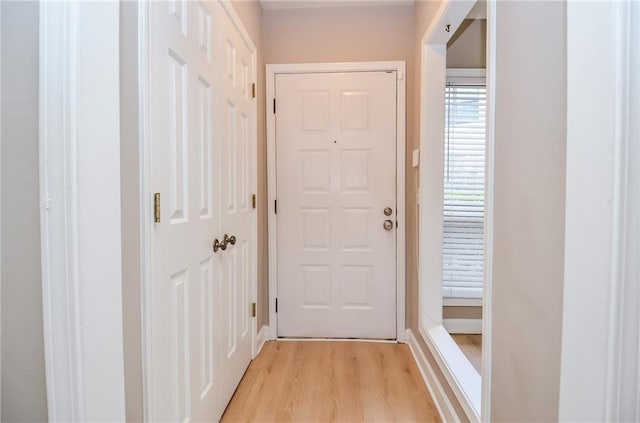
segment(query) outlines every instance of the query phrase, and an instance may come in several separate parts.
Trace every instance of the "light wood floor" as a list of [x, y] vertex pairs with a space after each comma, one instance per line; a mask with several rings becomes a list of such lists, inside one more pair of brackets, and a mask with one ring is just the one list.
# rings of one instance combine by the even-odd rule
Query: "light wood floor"
[[221, 422], [362, 422], [366, 421], [391, 422], [437, 422], [441, 421], [407, 345], [403, 344], [360, 342], [306, 341], [302, 342], [272, 341], [266, 343], [260, 355], [252, 362], [224, 414]]
[[452, 337], [456, 343], [478, 372], [481, 373], [482, 351], [482, 334], [453, 334]]

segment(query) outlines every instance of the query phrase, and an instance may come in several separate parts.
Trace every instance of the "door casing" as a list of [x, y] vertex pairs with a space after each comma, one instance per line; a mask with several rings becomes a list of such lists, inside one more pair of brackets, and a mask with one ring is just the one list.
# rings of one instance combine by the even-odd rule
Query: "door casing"
[[378, 62], [309, 63], [299, 64], [276, 64], [266, 65], [266, 101], [268, 197], [269, 295], [269, 339], [277, 340], [277, 315], [275, 310], [278, 282], [277, 277], [277, 221], [274, 205], [277, 198], [276, 165], [276, 136], [275, 115], [273, 111], [273, 102], [275, 98], [275, 78], [277, 74], [321, 73], [336, 72], [354, 72], [397, 71], [397, 76], [396, 179], [397, 228], [396, 265], [396, 286], [397, 342], [405, 342], [405, 330], [406, 254], [406, 153], [406, 65], [404, 61], [382, 61]]

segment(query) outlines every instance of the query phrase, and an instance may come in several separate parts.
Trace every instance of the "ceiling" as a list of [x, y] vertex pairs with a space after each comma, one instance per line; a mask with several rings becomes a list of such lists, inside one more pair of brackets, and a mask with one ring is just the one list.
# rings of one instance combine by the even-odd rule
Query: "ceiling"
[[399, 6], [413, 5], [415, 0], [260, 0], [263, 10], [305, 9], [334, 7], [365, 6], [388, 6], [392, 5]]
[[[400, 6], [413, 5], [416, 0], [259, 0], [263, 10], [309, 9], [320, 8], [360, 6], [358, 7], [377, 6]], [[468, 19], [486, 19], [486, 13], [487, 5], [486, 0], [479, 0], [467, 16]], [[428, 0], [417, 0], [420, 1], [430, 1]]]

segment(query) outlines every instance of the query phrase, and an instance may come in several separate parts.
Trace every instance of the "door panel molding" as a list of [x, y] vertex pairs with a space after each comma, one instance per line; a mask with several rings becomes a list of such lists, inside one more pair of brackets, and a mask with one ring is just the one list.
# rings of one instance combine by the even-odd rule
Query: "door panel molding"
[[266, 121], [267, 127], [268, 216], [269, 268], [269, 331], [270, 339], [278, 339], [277, 314], [275, 308], [278, 283], [277, 260], [277, 222], [275, 210], [275, 202], [277, 198], [276, 167], [276, 135], [274, 107], [276, 74], [284, 74], [392, 71], [397, 71], [396, 154], [396, 197], [398, 226], [397, 231], [396, 272], [396, 326], [397, 340], [402, 343], [405, 339], [405, 303], [406, 282], [405, 278], [406, 268], [405, 258], [406, 252], [406, 140], [406, 65], [404, 61], [383, 61], [379, 62], [308, 63], [302, 64], [276, 64], [266, 65], [266, 94], [265, 101], [267, 113]]

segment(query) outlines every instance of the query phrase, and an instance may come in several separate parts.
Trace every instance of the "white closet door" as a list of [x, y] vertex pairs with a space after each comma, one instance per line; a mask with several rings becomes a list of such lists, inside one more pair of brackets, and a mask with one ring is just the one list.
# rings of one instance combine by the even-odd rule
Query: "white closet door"
[[[218, 421], [251, 358], [252, 336], [250, 310], [250, 284], [254, 277], [252, 247], [255, 212], [245, 206], [250, 203], [251, 138], [248, 129], [254, 118], [249, 97], [240, 97], [254, 72], [251, 53], [238, 40], [238, 33], [222, 5], [216, 1], [149, 2], [149, 75], [150, 81], [149, 100], [151, 156], [151, 189], [161, 195], [161, 222], [155, 223], [151, 237], [150, 337], [147, 341], [150, 357], [148, 383], [150, 421]], [[225, 232], [236, 235], [238, 242], [214, 253], [212, 247], [214, 238], [222, 240]], [[230, 39], [236, 45], [235, 50], [227, 47]]]

